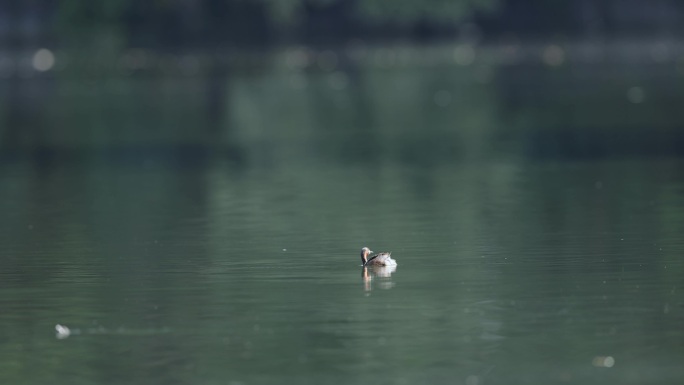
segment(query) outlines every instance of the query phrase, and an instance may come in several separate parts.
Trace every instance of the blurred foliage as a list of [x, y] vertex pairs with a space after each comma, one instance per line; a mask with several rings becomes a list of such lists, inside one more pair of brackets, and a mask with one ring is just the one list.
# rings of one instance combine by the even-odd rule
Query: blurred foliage
[[290, 38], [298, 41], [310, 39], [317, 40], [332, 40], [353, 36], [359, 37], [369, 32], [369, 28], [389, 28], [395, 34], [397, 27], [403, 28], [405, 34], [411, 34], [414, 26], [420, 24], [455, 25], [472, 17], [478, 11], [493, 11], [501, 4], [501, 0], [430, 0], [421, 2], [380, 0], [356, 1], [326, 0], [209, 0], [197, 2], [174, 0], [143, 2], [132, 0], [112, 0], [105, 2], [88, 2], [84, 1], [64, 2], [55, 7], [58, 33], [75, 40], [88, 39], [89, 33], [106, 30], [120, 36], [127, 43], [134, 46], [164, 45], [171, 46], [205, 46], [214, 42], [258, 44]]
[[[365, 20], [384, 21], [413, 22], [426, 18], [433, 19], [437, 21], [460, 21], [470, 16], [477, 10], [492, 11], [500, 4], [500, 0], [427, 0], [418, 2], [414, 1], [378, 0], [368, 0], [366, 1], [352, 1], [354, 14]], [[280, 22], [291, 22], [302, 17], [304, 10], [307, 5], [319, 8], [329, 7], [342, 1], [330, 0], [261, 0], [266, 6], [275, 21]]]
[[[426, 17], [441, 20], [460, 21], [478, 10], [495, 10], [502, 0], [427, 0], [419, 2], [407, 0], [388, 0], [344, 1], [338, 0], [257, 0], [266, 10], [274, 22], [285, 23], [299, 19], [307, 9], [318, 9], [343, 5], [345, 3], [351, 4], [351, 10], [359, 16], [382, 20], [414, 21]], [[134, 0], [110, 0], [106, 2], [64, 2], [59, 5], [60, 16], [64, 22], [87, 24], [87, 23], [114, 22], [121, 20], [134, 9], [143, 10], [153, 18], [155, 14], [173, 11], [182, 11], [190, 8], [199, 9], [211, 9], [237, 7], [256, 2], [241, 0], [208, 0], [194, 3], [190, 3], [174, 0], [147, 2], [143, 5]]]
[[495, 10], [500, 3], [500, 0], [463, 0], [459, 1], [441, 0], [428, 0], [419, 2], [413, 1], [377, 0], [361, 1], [358, 6], [360, 14], [374, 19], [381, 20], [389, 19], [404, 22], [413, 22], [419, 19], [426, 18], [438, 21], [459, 21], [467, 18], [472, 15], [475, 11], [482, 10], [490, 11]]
[[270, 14], [273, 18], [281, 23], [291, 23], [300, 18], [303, 11], [303, 0], [259, 0], [264, 3], [268, 9]]
[[517, 1], [513, 0], [429, 0], [422, 1], [393, 0], [168, 0], [146, 1], [125, 0], [53, 2], [49, 0], [35, 0], [23, 3], [0, 0], [0, 15], [5, 15], [8, 27], [0, 31], [0, 42], [3, 38], [21, 45], [22, 39], [54, 41], [63, 44], [97, 39], [104, 32], [105, 37], [135, 47], [172, 47], [213, 48], [220, 44], [227, 45], [260, 46], [276, 43], [343, 43], [353, 39], [382, 41], [403, 40], [414, 38], [424, 41], [459, 36], [459, 28], [464, 22], [477, 26], [485, 39], [525, 37], [547, 40], [568, 37], [585, 38], [631, 36], [655, 36], [669, 39], [684, 35], [684, 24], [680, 22], [684, 14], [684, 4], [675, 0], [660, 0], [656, 2], [622, 2], [618, 0], [558, 0], [551, 2], [544, 0]]
[[[67, 23], [76, 23], [80, 25], [96, 24], [110, 22], [118, 22], [125, 13], [135, 2], [130, 0], [110, 0], [105, 2], [61, 2], [58, 8], [58, 15], [61, 21]], [[155, 2], [162, 5], [165, 2]]]

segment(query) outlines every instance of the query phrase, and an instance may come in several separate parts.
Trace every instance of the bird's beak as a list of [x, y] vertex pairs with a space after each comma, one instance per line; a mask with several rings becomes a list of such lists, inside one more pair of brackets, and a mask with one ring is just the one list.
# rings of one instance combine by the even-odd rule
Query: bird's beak
[[374, 252], [375, 251], [369, 250], [369, 254], [373, 254]]

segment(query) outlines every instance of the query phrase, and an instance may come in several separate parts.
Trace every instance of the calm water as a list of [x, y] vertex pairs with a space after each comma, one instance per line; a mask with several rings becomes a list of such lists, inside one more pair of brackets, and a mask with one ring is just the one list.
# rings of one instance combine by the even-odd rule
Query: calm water
[[[676, 69], [570, 65], [553, 68], [475, 64], [471, 67], [397, 68], [356, 66], [340, 60], [347, 68], [294, 70], [277, 67], [208, 76], [151, 75], [120, 77], [65, 70], [48, 79], [12, 78], [4, 80], [0, 154], [0, 383], [17, 384], [588, 384], [680, 384], [684, 376], [684, 261], [684, 154], [682, 95], [675, 87], [684, 78]], [[395, 271], [362, 270], [358, 251], [364, 246], [393, 253], [399, 264]], [[70, 335], [56, 335], [57, 324], [70, 328]]]
[[[39, 174], [7, 167], [2, 174], [2, 301], [0, 361], [3, 383], [186, 384], [345, 383], [593, 383], [677, 383], [682, 377], [684, 298], [682, 286], [684, 187], [680, 178], [684, 163], [676, 161], [516, 164], [489, 162], [451, 165], [432, 169], [380, 166], [303, 165], [241, 171], [226, 165], [199, 169], [102, 167], [91, 170], [70, 167], [45, 170]], [[362, 271], [357, 251], [364, 245], [393, 252], [400, 265], [394, 272]], [[56, 339], [55, 324], [67, 325], [73, 332], [68, 338]], [[608, 355], [615, 362], [611, 368], [595, 366]]]

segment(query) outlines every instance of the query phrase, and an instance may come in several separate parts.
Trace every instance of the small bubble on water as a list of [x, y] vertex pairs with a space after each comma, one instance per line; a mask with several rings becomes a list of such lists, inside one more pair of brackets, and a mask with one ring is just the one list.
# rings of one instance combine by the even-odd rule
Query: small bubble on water
[[593, 366], [597, 367], [601, 367], [610, 368], [614, 366], [615, 362], [614, 358], [611, 356], [596, 356], [592, 361]]
[[283, 248], [282, 251], [285, 252], [288, 250], [285, 248]]
[[71, 334], [71, 330], [66, 326], [60, 324], [56, 324], [55, 326], [56, 336], [59, 339], [63, 339], [67, 338]]
[[33, 56], [32, 60], [32, 64], [34, 68], [38, 71], [42, 72], [50, 70], [54, 66], [55, 62], [55, 57], [53, 53], [47, 49], [44, 48], [37, 50]]

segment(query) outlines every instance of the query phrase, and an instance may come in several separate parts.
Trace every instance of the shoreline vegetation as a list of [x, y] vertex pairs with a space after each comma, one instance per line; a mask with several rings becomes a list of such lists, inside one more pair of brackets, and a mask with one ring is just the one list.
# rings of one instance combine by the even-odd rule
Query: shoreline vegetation
[[[565, 65], [654, 65], [675, 64], [684, 75], [684, 40], [640, 39], [602, 40], [589, 39], [566, 42], [542, 41], [514, 41], [499, 43], [476, 43], [457, 40], [420, 45], [411, 43], [368, 44], [358, 41], [322, 48], [309, 45], [291, 45], [263, 48], [241, 48], [219, 47], [210, 50], [202, 49], [174, 50], [133, 48], [108, 50], [100, 52], [78, 49], [53, 50], [45, 48], [26, 49], [13, 52], [0, 52], [0, 76], [5, 78], [15, 76], [26, 78], [36, 77], [51, 72], [66, 72], [70, 69], [79, 70], [78, 77], [98, 74], [117, 73], [142, 73], [163, 75], [197, 76], [216, 67], [225, 68], [232, 71], [274, 68], [286, 70], [311, 70], [325, 72], [341, 70], [351, 66], [361, 66], [381, 69], [435, 67], [465, 67], [483, 65], [505, 66], [528, 65], [541, 65], [551, 67], [561, 67]], [[80, 72], [85, 66], [86, 72]]]

